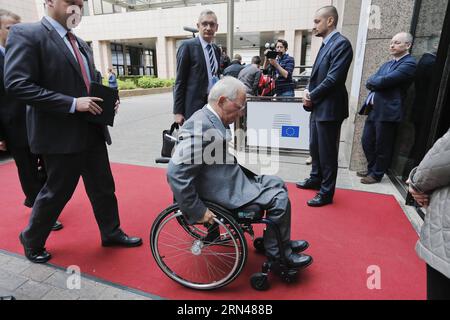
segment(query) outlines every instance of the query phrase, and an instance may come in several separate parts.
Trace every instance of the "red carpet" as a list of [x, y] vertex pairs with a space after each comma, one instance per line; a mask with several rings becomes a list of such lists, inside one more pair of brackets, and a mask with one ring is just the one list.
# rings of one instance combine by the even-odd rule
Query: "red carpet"
[[[292, 227], [293, 238], [307, 239], [311, 245], [307, 252], [314, 257], [314, 264], [302, 271], [298, 283], [286, 285], [274, 276], [271, 281], [271, 290], [264, 292], [254, 291], [249, 284], [249, 276], [255, 272], [259, 272], [263, 257], [255, 254], [249, 240], [250, 255], [242, 274], [231, 285], [213, 292], [200, 292], [186, 289], [166, 277], [159, 269], [154, 261], [149, 248], [149, 231], [155, 216], [170, 203], [172, 196], [166, 182], [164, 169], [113, 164], [112, 168], [114, 173], [123, 229], [129, 234], [144, 237], [144, 246], [131, 249], [102, 248], [96, 223], [82, 183], [60, 217], [65, 226], [63, 230], [51, 234], [46, 247], [53, 254], [52, 264], [63, 266], [78, 265], [83, 273], [144, 291], [164, 298], [177, 299], [426, 299], [425, 264], [417, 258], [414, 249], [417, 236], [395, 199], [391, 196], [337, 189], [335, 204], [319, 209], [308, 208], [304, 202], [313, 196], [313, 192], [299, 190], [290, 184], [289, 190], [293, 208]], [[14, 164], [0, 165], [0, 249], [23, 254], [17, 235], [27, 224], [30, 210], [22, 206], [23, 198]], [[367, 285], [367, 268], [373, 265], [379, 266], [381, 271], [381, 290], [368, 290]]]

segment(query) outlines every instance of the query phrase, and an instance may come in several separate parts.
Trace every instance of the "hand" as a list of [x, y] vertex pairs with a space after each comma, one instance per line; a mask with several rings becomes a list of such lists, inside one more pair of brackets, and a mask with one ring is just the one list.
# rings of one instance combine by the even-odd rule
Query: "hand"
[[310, 93], [308, 89], [305, 89], [303, 95], [304, 100], [312, 101], [311, 100]]
[[0, 151], [7, 151], [6, 141], [0, 141]]
[[207, 210], [202, 220], [201, 220], [197, 222], [201, 224], [205, 223], [214, 224], [214, 218], [217, 216], [208, 209]]
[[113, 110], [115, 110], [115, 114], [117, 114], [120, 106], [120, 100], [117, 100], [115, 105], [115, 109]]
[[185, 120], [184, 116], [181, 114], [175, 114], [174, 118], [176, 123], [180, 125], [181, 126], [182, 126]]
[[102, 113], [102, 109], [95, 103], [97, 102], [101, 102], [104, 100], [103, 99], [95, 97], [82, 97], [76, 99], [76, 111], [81, 112], [89, 112], [94, 115], [100, 114]]
[[[413, 197], [416, 202], [422, 207], [426, 208], [429, 206], [430, 196], [427, 194], [416, 191], [410, 184], [408, 190]], [[408, 181], [405, 182], [408, 184], [412, 183], [411, 182], [408, 178]]]
[[276, 59], [268, 59], [269, 63], [276, 68], [277, 68], [278, 64], [279, 65]]
[[312, 108], [313, 106], [313, 104], [311, 100], [305, 99], [303, 101], [303, 105], [308, 108]]

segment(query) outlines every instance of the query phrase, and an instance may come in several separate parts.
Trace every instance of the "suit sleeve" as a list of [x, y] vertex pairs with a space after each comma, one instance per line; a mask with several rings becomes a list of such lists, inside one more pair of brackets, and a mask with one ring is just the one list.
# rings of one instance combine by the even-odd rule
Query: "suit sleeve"
[[181, 141], [177, 146], [174, 154], [168, 166], [167, 175], [167, 179], [177, 202], [190, 225], [202, 219], [207, 209], [204, 203], [202, 202], [196, 189], [196, 179], [200, 172], [203, 166], [203, 159], [200, 159], [204, 152], [197, 152], [193, 147], [199, 147], [197, 144], [199, 140], [201, 148], [202, 139], [202, 135], [194, 136], [193, 122], [186, 122], [180, 133]]
[[191, 60], [189, 52], [189, 48], [187, 44], [183, 43], [178, 49], [176, 58], [177, 60], [177, 71], [175, 83], [174, 88], [174, 104], [173, 113], [185, 115], [185, 99], [187, 87], [187, 83], [189, 75], [191, 64]]
[[252, 91], [254, 95], [257, 95], [258, 93], [258, 87], [259, 83], [262, 73], [262, 71], [260, 70], [258, 70], [255, 75], [255, 77], [254, 82], [252, 87], [253, 89]]
[[326, 77], [310, 94], [311, 99], [313, 103], [317, 103], [325, 97], [339, 84], [345, 83], [347, 74], [353, 58], [353, 51], [351, 45], [349, 41], [341, 41], [337, 46], [332, 54], [332, 58], [330, 63], [330, 67], [328, 73]]
[[6, 47], [5, 66], [5, 73], [4, 80], [7, 93], [28, 104], [44, 109], [49, 112], [64, 113], [69, 113], [73, 102], [74, 98], [42, 87], [38, 84], [41, 74], [44, 70], [40, 70], [39, 51], [38, 44], [34, 44], [30, 34], [26, 34], [18, 27], [13, 26], [10, 31]]
[[407, 61], [402, 63], [393, 71], [385, 75], [380, 75], [378, 73], [369, 78], [367, 82], [367, 88], [373, 91], [379, 91], [392, 88], [397, 87], [402, 84], [407, 83], [413, 80], [415, 75], [416, 69], [416, 63], [412, 61]]
[[413, 187], [420, 192], [430, 193], [437, 189], [450, 185], [450, 129], [442, 138], [438, 140], [425, 156], [420, 165], [411, 171], [410, 178]]

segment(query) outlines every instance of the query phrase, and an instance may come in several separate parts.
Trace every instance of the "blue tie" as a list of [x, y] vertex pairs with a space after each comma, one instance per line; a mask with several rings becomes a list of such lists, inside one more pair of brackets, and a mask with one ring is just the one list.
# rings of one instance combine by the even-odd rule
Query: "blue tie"
[[388, 72], [390, 72], [395, 65], [397, 61], [396, 60], [392, 60], [394, 61], [391, 61], [390, 66], [389, 64]]
[[211, 45], [209, 43], [206, 47], [208, 52], [210, 66], [212, 75], [214, 76], [215, 75], [217, 70], [216, 71], [216, 66], [214, 53]]

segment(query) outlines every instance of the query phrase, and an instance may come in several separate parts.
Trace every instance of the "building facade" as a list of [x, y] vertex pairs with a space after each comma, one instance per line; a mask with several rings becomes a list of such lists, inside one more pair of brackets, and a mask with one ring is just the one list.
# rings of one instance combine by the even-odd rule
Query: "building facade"
[[[406, 118], [399, 128], [390, 176], [404, 190], [404, 182], [410, 169], [417, 164], [434, 142], [447, 130], [450, 123], [448, 97], [450, 17], [448, 0], [277, 0], [235, 0], [233, 51], [242, 55], [246, 63], [255, 55], [263, 56], [264, 45], [283, 37], [289, 44], [288, 53], [295, 58], [296, 66], [312, 66], [321, 44], [321, 39], [312, 36], [313, 18], [316, 9], [326, 5], [336, 5], [340, 15], [338, 28], [352, 43], [355, 54], [347, 82], [350, 98], [350, 117], [344, 122], [340, 145], [340, 165], [356, 171], [365, 168], [366, 162], [360, 143], [365, 117], [358, 115], [358, 109], [369, 93], [364, 86], [366, 81], [389, 57], [389, 44], [393, 35], [401, 31], [411, 32], [415, 39], [412, 53], [419, 65], [426, 55], [433, 63], [427, 65], [411, 87], [407, 103]], [[182, 27], [195, 27], [200, 12], [209, 7], [218, 15], [219, 30], [217, 34], [216, 43], [226, 50], [227, 20], [227, 4], [221, 0], [198, 1], [190, 0], [177, 2], [165, 0], [85, 0], [83, 22], [75, 29], [76, 34], [87, 41], [92, 47], [97, 67], [104, 75], [111, 66], [120, 75], [155, 75], [161, 78], [175, 78], [176, 51], [181, 41], [193, 36], [190, 32], [184, 31]], [[16, 12], [23, 17], [24, 22], [36, 21], [45, 14], [44, 0], [22, 0], [12, 1], [0, 0], [0, 7]], [[157, 3], [154, 7], [144, 3]]]

